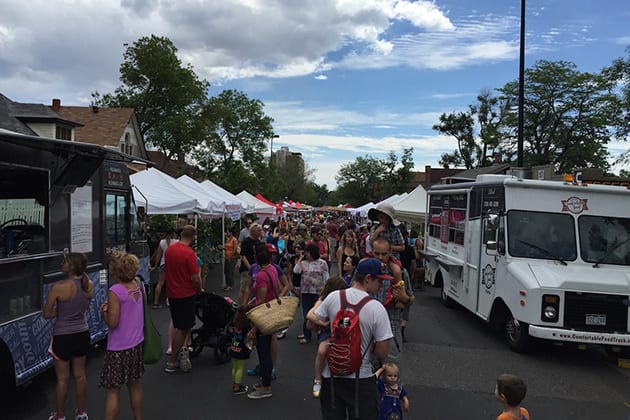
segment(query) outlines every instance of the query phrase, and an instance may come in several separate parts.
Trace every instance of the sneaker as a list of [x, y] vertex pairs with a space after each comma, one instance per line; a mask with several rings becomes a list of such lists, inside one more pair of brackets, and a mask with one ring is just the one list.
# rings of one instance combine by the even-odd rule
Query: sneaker
[[77, 412], [76, 417], [75, 415], [75, 420], [89, 420], [88, 414], [84, 411], [80, 413]]
[[177, 371], [179, 368], [179, 364], [177, 363], [166, 362], [165, 369], [164, 367], [164, 372], [168, 373], [172, 373]]
[[179, 367], [182, 372], [190, 372], [192, 366], [191, 365], [188, 348], [184, 346], [185, 347], [182, 347], [179, 353]]
[[319, 398], [321, 389], [321, 380], [314, 380], [313, 386], [312, 389], [312, 394], [314, 398]]
[[237, 395], [246, 394], [248, 391], [248, 386], [240, 385], [239, 384], [239, 388], [235, 390], [233, 389], [232, 391], [233, 395]]
[[48, 420], [66, 420], [66, 418], [65, 416], [61, 417], [58, 417], [56, 412], [52, 412], [49, 417]]
[[277, 379], [277, 375], [275, 369], [276, 368], [272, 369], [271, 379], [273, 380]]
[[256, 390], [252, 392], [248, 394], [247, 393], [248, 398], [253, 399], [259, 399], [268, 398], [272, 396], [272, 392], [270, 391], [266, 391]]
[[258, 365], [253, 369], [247, 369], [247, 375], [250, 376], [259, 376], [260, 374], [260, 366]]

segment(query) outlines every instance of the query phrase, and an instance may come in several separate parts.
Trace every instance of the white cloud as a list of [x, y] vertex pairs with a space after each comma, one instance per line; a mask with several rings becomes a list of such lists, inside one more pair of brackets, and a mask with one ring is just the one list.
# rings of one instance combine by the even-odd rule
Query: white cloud
[[317, 76], [314, 78], [317, 80], [327, 80], [327, 76], [325, 75], [321, 75], [321, 74]]
[[403, 148], [414, 147], [413, 157], [416, 171], [423, 171], [426, 164], [437, 168], [441, 154], [445, 152], [452, 152], [456, 147], [456, 141], [449, 137], [437, 135], [417, 137], [413, 138], [336, 136], [336, 135], [282, 134], [274, 145], [289, 147], [292, 152], [302, 153], [303, 158], [310, 168], [315, 170], [316, 184], [327, 184], [329, 189], [334, 189], [337, 184], [334, 178], [342, 165], [355, 161], [357, 157], [368, 155], [383, 160], [391, 150], [399, 157]]

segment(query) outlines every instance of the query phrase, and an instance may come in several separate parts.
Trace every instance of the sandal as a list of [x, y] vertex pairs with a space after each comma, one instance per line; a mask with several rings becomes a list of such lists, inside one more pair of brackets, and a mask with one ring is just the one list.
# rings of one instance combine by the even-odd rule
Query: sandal
[[306, 344], [310, 342], [311, 341], [304, 338], [303, 338], [299, 340], [299, 344]]

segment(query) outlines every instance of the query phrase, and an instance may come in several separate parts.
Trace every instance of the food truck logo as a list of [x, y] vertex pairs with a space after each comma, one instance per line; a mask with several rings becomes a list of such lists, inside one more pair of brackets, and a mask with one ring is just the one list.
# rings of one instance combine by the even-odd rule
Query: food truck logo
[[587, 203], [588, 199], [581, 199], [577, 197], [571, 197], [566, 200], [561, 200], [562, 204], [562, 212], [567, 211], [574, 214], [579, 214], [588, 209]]
[[492, 288], [494, 286], [495, 280], [495, 268], [489, 264], [484, 267], [482, 275], [482, 282], [488, 290]]

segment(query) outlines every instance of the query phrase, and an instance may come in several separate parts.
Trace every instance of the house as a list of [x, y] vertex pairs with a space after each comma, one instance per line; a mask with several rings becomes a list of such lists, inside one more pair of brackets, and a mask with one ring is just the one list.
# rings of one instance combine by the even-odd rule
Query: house
[[14, 102], [0, 93], [0, 128], [23, 134], [56, 139], [95, 144], [120, 151], [143, 160], [149, 159], [133, 108], [110, 108], [67, 106], [61, 106], [60, 99], [53, 99], [51, 106], [40, 104]]
[[118, 150], [129, 155], [137, 157], [143, 160], [149, 160], [143, 137], [140, 131], [138, 122], [133, 108], [102, 108], [95, 106], [84, 107], [74, 106], [62, 106], [60, 99], [53, 99], [50, 109], [59, 115], [65, 120], [74, 121], [80, 124], [74, 131], [75, 140], [87, 143], [96, 144]]
[[67, 120], [47, 106], [42, 104], [22, 103], [15, 102], [0, 93], [0, 128], [23, 134], [56, 139], [61, 139], [75, 141], [74, 132], [75, 128], [82, 125], [75, 121]]

